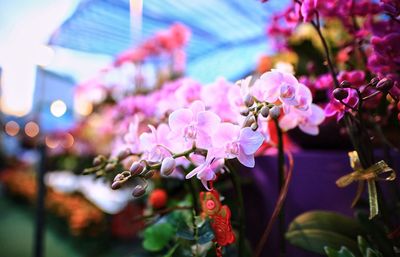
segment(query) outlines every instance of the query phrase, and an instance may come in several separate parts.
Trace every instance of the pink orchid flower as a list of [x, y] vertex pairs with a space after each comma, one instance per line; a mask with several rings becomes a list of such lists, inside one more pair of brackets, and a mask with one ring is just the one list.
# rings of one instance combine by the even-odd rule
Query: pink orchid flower
[[[198, 179], [202, 182], [203, 186], [208, 190], [210, 190], [207, 184], [208, 181], [211, 181], [216, 179], [216, 173], [220, 171], [224, 164], [224, 159], [217, 159], [210, 156], [212, 155], [207, 155], [207, 156], [204, 161], [204, 158], [205, 157], [200, 156], [194, 157], [196, 156], [191, 156], [195, 159], [202, 159], [203, 161], [201, 164], [200, 164], [194, 169], [186, 175], [186, 179], [189, 179], [196, 175]], [[195, 161], [198, 162], [199, 160]]]
[[289, 105], [295, 105], [299, 104], [296, 95], [298, 91], [299, 85], [298, 81], [292, 74], [285, 72], [277, 70], [272, 70], [263, 74], [258, 81], [257, 80], [251, 90], [252, 95], [256, 97], [260, 101], [274, 103], [278, 101], [278, 100], [284, 104]]
[[220, 118], [214, 113], [210, 111], [205, 111], [205, 106], [203, 102], [199, 101], [196, 101], [191, 104], [189, 108], [185, 108], [179, 109], [171, 113], [169, 117], [169, 125], [171, 129], [171, 133], [169, 135], [171, 142], [174, 142], [173, 149], [177, 151], [181, 151], [189, 149], [194, 145], [199, 148], [208, 149], [211, 145], [211, 136], [220, 122]]
[[151, 131], [150, 133], [146, 132], [140, 135], [140, 142], [141, 148], [143, 152], [142, 158], [150, 162], [161, 162], [165, 157], [172, 156], [169, 150], [170, 146], [170, 142], [167, 139], [166, 135], [170, 132], [170, 130], [167, 124], [162, 123], [156, 129], [153, 125], [148, 125]]
[[213, 144], [214, 148], [210, 149], [208, 154], [213, 157], [220, 158], [224, 158], [231, 159], [236, 158], [245, 166], [250, 167], [254, 167], [255, 163], [254, 156], [255, 153], [263, 143], [264, 139], [263, 135], [257, 131], [253, 131], [251, 128], [247, 127], [241, 129], [240, 126], [229, 123], [221, 123], [213, 136]]
[[319, 132], [318, 124], [319, 126], [325, 118], [325, 114], [323, 109], [318, 106], [314, 104], [310, 104], [310, 109], [311, 113], [291, 111], [283, 116], [279, 122], [279, 126], [286, 131], [295, 128], [297, 125], [304, 132], [311, 135], [317, 135]]
[[133, 118], [132, 122], [129, 123], [128, 131], [123, 138], [126, 148], [129, 148], [132, 154], [133, 153], [139, 153], [140, 149], [140, 141], [138, 133], [139, 123], [140, 123], [140, 119], [138, 115], [135, 115]]
[[202, 88], [201, 97], [202, 100], [208, 108], [220, 117], [222, 121], [233, 122], [231, 121], [236, 121], [238, 113], [233, 107], [227, 98], [229, 92], [235, 86], [230, 82], [223, 78], [219, 78], [213, 83], [207, 85]]

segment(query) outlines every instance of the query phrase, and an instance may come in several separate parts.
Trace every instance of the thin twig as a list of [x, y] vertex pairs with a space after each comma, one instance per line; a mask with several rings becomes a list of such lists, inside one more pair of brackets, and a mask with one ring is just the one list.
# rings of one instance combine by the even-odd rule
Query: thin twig
[[255, 252], [254, 257], [260, 257], [266, 243], [269, 235], [271, 231], [272, 227], [276, 220], [280, 212], [286, 198], [290, 182], [292, 177], [292, 173], [294, 164], [293, 157], [290, 152], [287, 152], [289, 162], [289, 166], [288, 171], [286, 175], [285, 183], [281, 191], [274, 210], [271, 217], [270, 221], [269, 221], [267, 226], [264, 231], [262, 236], [256, 248]]
[[174, 206], [176, 207], [172, 207], [160, 210], [152, 213], [153, 214], [146, 215], [142, 215], [135, 217], [130, 221], [132, 222], [136, 222], [147, 219], [155, 217], [155, 216], [165, 214], [173, 211], [180, 210], [189, 210], [193, 208], [190, 206]]
[[339, 83], [337, 78], [333, 63], [331, 59], [331, 58], [328, 45], [323, 35], [320, 27], [319, 16], [318, 12], [316, 12], [316, 21], [311, 21], [312, 26], [314, 27], [318, 34], [321, 41], [322, 42], [326, 57], [328, 63], [328, 67], [334, 82], [336, 88], [339, 87]]

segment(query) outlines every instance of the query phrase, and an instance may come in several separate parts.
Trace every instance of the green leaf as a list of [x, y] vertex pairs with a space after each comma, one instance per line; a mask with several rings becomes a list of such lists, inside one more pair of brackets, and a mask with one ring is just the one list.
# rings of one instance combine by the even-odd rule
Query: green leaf
[[367, 248], [366, 254], [365, 257], [381, 257], [384, 256], [380, 253], [370, 248]]
[[338, 252], [338, 251], [329, 247], [325, 246], [324, 249], [324, 250], [328, 257], [339, 257]]
[[343, 245], [349, 249], [358, 256], [360, 256], [357, 245], [356, 241], [346, 236], [331, 231], [315, 229], [307, 229], [301, 230], [293, 230], [286, 233], [286, 237], [291, 244], [316, 253], [323, 254], [325, 253], [324, 248], [326, 246], [335, 249], [340, 249]]
[[361, 252], [363, 257], [367, 256], [367, 252], [368, 244], [367, 242], [363, 237], [359, 236], [358, 235], [357, 240], [360, 252]]
[[355, 257], [355, 255], [345, 247], [340, 247], [342, 248], [338, 251], [329, 247], [325, 247], [324, 249], [328, 257]]
[[146, 250], [154, 252], [162, 250], [168, 243], [171, 240], [175, 233], [175, 229], [174, 228], [171, 224], [167, 223], [157, 223], [145, 229], [144, 233], [144, 237], [143, 246]]
[[210, 221], [207, 219], [202, 225], [199, 229], [198, 234], [198, 243], [200, 244], [204, 244], [209, 242], [214, 239], [214, 234], [210, 224]]
[[393, 250], [393, 246], [389, 239], [388, 239], [386, 235], [385, 228], [381, 223], [376, 221], [375, 219], [371, 220], [369, 218], [368, 214], [360, 211], [356, 213], [356, 216], [359, 221], [363, 226], [367, 232], [369, 237], [370, 241], [374, 243], [379, 251], [384, 256], [395, 256], [395, 254]]
[[365, 234], [363, 229], [357, 220], [351, 218], [334, 212], [322, 211], [311, 211], [302, 214], [296, 217], [291, 223], [288, 228], [288, 232], [292, 231], [308, 229], [315, 229], [328, 231], [336, 233], [354, 239], [358, 236]]
[[176, 250], [179, 246], [179, 243], [175, 244], [163, 257], [172, 257]]

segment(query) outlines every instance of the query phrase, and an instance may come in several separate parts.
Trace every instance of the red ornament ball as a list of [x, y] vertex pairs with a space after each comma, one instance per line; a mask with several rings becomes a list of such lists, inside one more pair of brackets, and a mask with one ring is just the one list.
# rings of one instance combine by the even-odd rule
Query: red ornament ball
[[150, 195], [148, 199], [150, 206], [151, 206], [155, 209], [159, 209], [165, 207], [167, 202], [168, 197], [166, 191], [162, 189], [155, 189]]

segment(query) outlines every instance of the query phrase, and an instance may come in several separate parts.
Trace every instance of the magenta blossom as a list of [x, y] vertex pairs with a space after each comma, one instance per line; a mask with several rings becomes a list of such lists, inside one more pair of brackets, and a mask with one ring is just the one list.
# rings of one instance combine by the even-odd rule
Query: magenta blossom
[[[337, 119], [338, 121], [343, 118], [345, 111], [349, 111], [349, 107], [347, 107], [344, 105], [339, 101], [333, 98], [331, 100], [325, 108], [325, 115], [328, 117], [332, 116], [337, 115]], [[348, 94], [349, 94], [347, 98], [343, 99], [343, 102], [352, 107], [355, 107], [358, 103], [358, 98], [357, 93], [353, 90], [348, 88], [344, 89], [347, 90]]]
[[174, 142], [173, 149], [180, 151], [190, 149], [194, 145], [199, 148], [208, 149], [211, 145], [211, 136], [220, 122], [220, 118], [214, 113], [210, 111], [205, 111], [204, 103], [200, 101], [196, 101], [191, 104], [189, 108], [185, 108], [179, 109], [171, 113], [169, 117], [169, 125], [171, 129], [171, 133], [169, 135], [171, 142]]
[[255, 163], [254, 158], [255, 153], [263, 143], [264, 139], [261, 133], [257, 131], [253, 131], [251, 128], [247, 127], [241, 129], [240, 126], [229, 123], [221, 123], [218, 127], [213, 137], [213, 144], [214, 148], [210, 149], [208, 154], [212, 157], [220, 158], [224, 158], [231, 159], [236, 158], [244, 165], [248, 167], [254, 167]]

